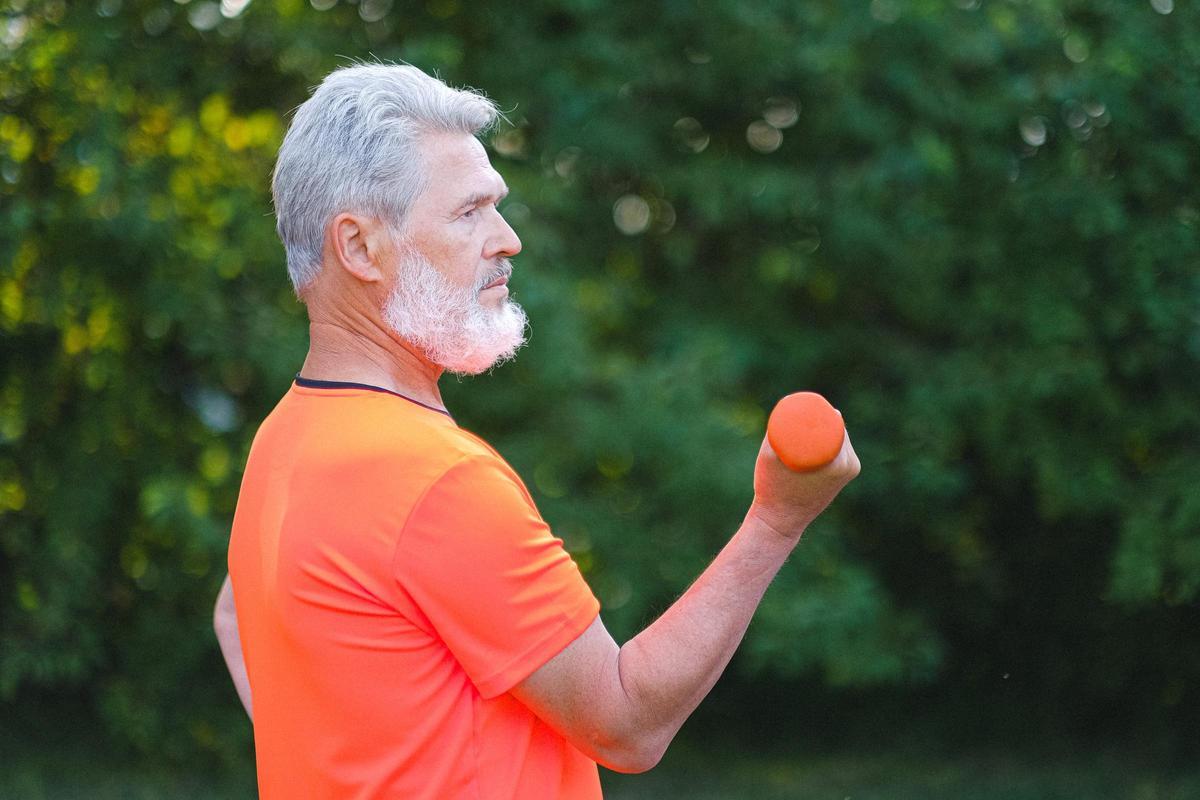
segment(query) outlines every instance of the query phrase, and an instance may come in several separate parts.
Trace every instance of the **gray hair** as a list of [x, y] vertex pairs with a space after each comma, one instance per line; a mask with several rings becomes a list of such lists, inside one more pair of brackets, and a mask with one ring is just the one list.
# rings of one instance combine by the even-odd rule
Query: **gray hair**
[[434, 132], [461, 132], [477, 135], [493, 124], [499, 115], [495, 103], [472, 89], [456, 89], [410, 65], [372, 63], [341, 67], [327, 76], [308, 100], [298, 107], [278, 153], [272, 184], [277, 230], [286, 252], [288, 274], [298, 295], [320, 272], [325, 227], [334, 216], [345, 211], [369, 214], [387, 222], [396, 231], [402, 230], [405, 215], [428, 183], [418, 144], [423, 133]]

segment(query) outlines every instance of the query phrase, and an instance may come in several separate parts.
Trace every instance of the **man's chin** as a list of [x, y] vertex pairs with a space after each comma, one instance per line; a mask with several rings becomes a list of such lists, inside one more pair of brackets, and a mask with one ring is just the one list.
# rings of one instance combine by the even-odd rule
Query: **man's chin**
[[517, 353], [527, 340], [525, 334], [527, 319], [523, 310], [515, 304], [510, 303], [496, 312], [503, 316], [503, 321], [496, 326], [500, 330], [493, 330], [486, 343], [459, 349], [459, 353], [433, 360], [438, 363], [447, 371], [457, 375], [477, 375], [516, 358]]
[[441, 365], [446, 371], [456, 375], [465, 376], [479, 375], [499, 365], [515, 359], [517, 352], [524, 343], [523, 339], [521, 342], [498, 353], [494, 352], [477, 354], [463, 359], [448, 359]]
[[413, 302], [419, 309], [422, 298], [405, 298], [397, 293], [390, 298], [383, 310], [383, 315], [392, 331], [422, 351], [426, 359], [446, 371], [458, 375], [477, 375], [513, 359], [526, 340], [527, 317], [521, 306], [499, 293], [499, 305], [490, 308], [477, 301], [468, 309], [443, 307], [435, 312], [428, 304], [417, 314], [405, 313], [404, 301]]

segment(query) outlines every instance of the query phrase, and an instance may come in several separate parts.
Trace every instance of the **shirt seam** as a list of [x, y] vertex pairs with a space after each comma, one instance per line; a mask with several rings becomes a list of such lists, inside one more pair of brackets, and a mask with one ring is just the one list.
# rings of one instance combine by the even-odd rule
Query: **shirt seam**
[[[561, 634], [564, 629], [575, 623], [585, 616], [589, 624], [599, 612], [599, 604], [593, 593], [577, 608], [557, 612], [561, 619], [560, 624], [551, 632], [474, 685], [481, 696], [494, 697], [504, 693], [510, 686], [499, 692], [492, 692], [490, 684], [496, 681], [516, 664]], [[456, 469], [468, 462], [477, 460], [485, 462], [504, 461], [491, 454], [466, 453], [462, 455], [448, 466], [425, 487], [410, 508], [398, 533], [391, 560], [391, 571], [393, 578], [404, 592], [408, 592], [399, 576], [400, 549], [413, 517], [424, 502], [431, 490]], [[425, 632], [436, 634], [435, 630]]]

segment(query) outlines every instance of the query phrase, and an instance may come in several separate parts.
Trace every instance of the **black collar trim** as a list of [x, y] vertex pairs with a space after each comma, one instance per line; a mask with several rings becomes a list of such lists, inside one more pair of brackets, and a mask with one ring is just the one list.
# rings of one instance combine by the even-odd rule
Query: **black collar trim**
[[304, 388], [323, 389], [362, 389], [392, 395], [414, 404], [446, 416], [453, 419], [447, 411], [426, 404], [388, 389], [372, 385], [352, 382], [317, 380], [305, 378], [296, 373], [295, 380], [296, 385]]

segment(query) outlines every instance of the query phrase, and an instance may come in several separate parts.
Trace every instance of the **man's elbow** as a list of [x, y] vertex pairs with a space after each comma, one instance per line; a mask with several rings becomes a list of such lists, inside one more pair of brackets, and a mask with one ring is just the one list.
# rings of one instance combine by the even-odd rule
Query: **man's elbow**
[[628, 691], [625, 682], [621, 680], [619, 663], [617, 661], [611, 693], [604, 696], [612, 702], [599, 702], [595, 708], [599, 715], [592, 717], [596, 732], [589, 742], [597, 752], [588, 754], [600, 764], [613, 771], [624, 773], [645, 773], [659, 764], [679, 727], [653, 714]]
[[616, 772], [632, 774], [646, 772], [658, 765], [665, 754], [671, 738], [657, 736], [645, 730], [635, 730], [626, 732], [618, 736], [606, 737], [604, 741], [594, 743], [592, 750], [588, 755], [606, 768]]
[[611, 758], [607, 757], [596, 760], [599, 764], [614, 772], [630, 774], [644, 773], [655, 767], [661, 760], [663, 753], [658, 753], [651, 751], [639, 751], [630, 753], [614, 754]]

